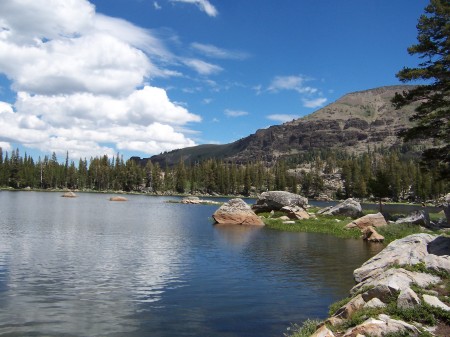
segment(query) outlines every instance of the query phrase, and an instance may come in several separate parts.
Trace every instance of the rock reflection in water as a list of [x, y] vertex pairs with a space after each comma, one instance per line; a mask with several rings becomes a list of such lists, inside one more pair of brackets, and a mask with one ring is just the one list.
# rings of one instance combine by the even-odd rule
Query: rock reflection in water
[[245, 248], [246, 245], [261, 231], [262, 227], [258, 226], [229, 225], [225, 224], [215, 224], [214, 227], [216, 236], [220, 239], [221, 242], [227, 246], [231, 247], [238, 250]]

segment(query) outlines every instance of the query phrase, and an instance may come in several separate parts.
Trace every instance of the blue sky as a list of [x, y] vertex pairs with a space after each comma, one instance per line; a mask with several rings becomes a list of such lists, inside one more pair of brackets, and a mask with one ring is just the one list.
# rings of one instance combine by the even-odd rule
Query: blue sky
[[56, 152], [61, 161], [67, 150], [72, 159], [120, 152], [126, 158], [133, 155], [147, 157], [167, 150], [206, 143], [228, 143], [253, 133], [257, 130], [309, 114], [348, 93], [388, 85], [400, 84], [394, 74], [404, 66], [416, 66], [419, 60], [407, 54], [406, 48], [417, 41], [417, 21], [428, 1], [418, 0], [344, 0], [90, 0], [5, 0], [0, 3], [0, 145], [5, 151], [17, 148], [34, 156]]

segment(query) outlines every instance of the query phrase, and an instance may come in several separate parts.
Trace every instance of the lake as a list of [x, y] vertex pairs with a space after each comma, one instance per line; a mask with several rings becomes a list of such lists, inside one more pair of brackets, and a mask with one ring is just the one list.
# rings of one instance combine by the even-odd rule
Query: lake
[[299, 323], [308, 318], [326, 318], [329, 304], [346, 296], [353, 285], [352, 271], [380, 250], [381, 246], [365, 243], [361, 240], [340, 239], [324, 234], [290, 233], [258, 228], [213, 225], [211, 216], [219, 206], [189, 205], [164, 202], [175, 198], [128, 195], [128, 202], [110, 202], [108, 194], [78, 193], [78, 199], [62, 198], [60, 193], [1, 191], [0, 196], [0, 336], [270, 336], [282, 336], [292, 321]]

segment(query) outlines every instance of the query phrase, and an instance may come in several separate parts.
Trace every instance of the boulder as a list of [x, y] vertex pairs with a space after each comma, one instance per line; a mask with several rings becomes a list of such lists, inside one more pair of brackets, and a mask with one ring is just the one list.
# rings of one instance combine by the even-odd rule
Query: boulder
[[213, 215], [214, 220], [219, 224], [230, 224], [247, 225], [251, 225], [264, 226], [263, 222], [252, 210], [249, 205], [239, 198], [235, 198], [230, 200], [222, 205]]
[[373, 227], [369, 226], [370, 227], [365, 228], [362, 233], [363, 233], [363, 239], [370, 242], [382, 242], [384, 241], [384, 237], [377, 232]]
[[351, 317], [353, 313], [362, 308], [363, 308], [366, 303], [363, 298], [361, 294], [358, 295], [352, 299], [346, 304], [337, 310], [333, 317], [336, 317], [340, 319], [347, 319]]
[[385, 271], [371, 274], [361, 282], [354, 286], [351, 290], [351, 294], [357, 293], [365, 288], [383, 285], [386, 286], [395, 291], [400, 291], [409, 287], [414, 283], [418, 286], [424, 288], [428, 287], [428, 286], [437, 284], [442, 281], [439, 277], [429, 274], [409, 271], [402, 268], [392, 268]]
[[120, 202], [124, 201], [128, 201], [128, 199], [122, 196], [113, 196], [115, 197], [110, 197], [110, 199], [108, 200], [113, 201], [120, 201]]
[[319, 214], [330, 215], [341, 215], [348, 216], [354, 218], [356, 218], [362, 216], [362, 208], [359, 202], [351, 198], [350, 198], [337, 205], [330, 208], [328, 207], [318, 212]]
[[297, 206], [291, 207], [293, 206], [286, 206], [281, 208], [281, 211], [287, 214], [287, 216], [291, 219], [298, 219], [296, 220], [308, 219], [310, 218], [309, 214], [301, 207]]
[[419, 336], [420, 332], [415, 326], [399, 320], [392, 319], [388, 316], [383, 314], [378, 316], [378, 319], [370, 318], [353, 328], [351, 328], [345, 332], [344, 337], [355, 337], [359, 335], [368, 336], [378, 337], [385, 336], [391, 334], [401, 333], [405, 333], [409, 336]]
[[441, 301], [435, 296], [424, 294], [423, 297], [424, 302], [430, 305], [430, 306], [437, 307], [445, 311], [450, 311], [450, 307]]
[[[428, 244], [438, 237], [434, 235], [422, 233], [408, 236], [404, 238], [393, 241], [384, 249], [379, 253], [367, 261], [359, 268], [354, 271], [354, 277], [357, 282], [359, 282], [365, 278], [371, 273], [375, 272], [379, 272], [393, 265], [414, 265], [425, 262], [425, 257], [429, 255], [428, 248]], [[437, 259], [442, 260], [442, 265], [446, 262], [444, 257], [437, 257]]]
[[273, 210], [277, 211], [286, 206], [294, 207], [295, 206], [306, 208], [308, 205], [308, 199], [299, 195], [288, 192], [282, 191], [269, 191], [261, 194], [255, 204], [252, 208], [256, 213], [263, 212], [269, 212]]
[[335, 337], [335, 336], [332, 331], [328, 329], [325, 325], [322, 325], [319, 329], [314, 332], [310, 337]]
[[418, 305], [420, 305], [421, 302], [418, 296], [411, 288], [407, 287], [407, 288], [401, 290], [399, 295], [397, 299], [397, 308], [402, 309], [412, 309]]
[[374, 298], [364, 304], [363, 308], [375, 308], [386, 307], [386, 304], [384, 303], [379, 299], [375, 297], [376, 298]]
[[384, 217], [381, 213], [376, 213], [378, 214], [369, 214], [355, 220], [348, 224], [345, 228], [360, 228], [358, 229], [363, 230], [369, 226], [374, 227], [379, 227], [387, 225], [387, 223]]
[[384, 303], [388, 303], [392, 297], [396, 295], [396, 291], [392, 289], [385, 285], [376, 285], [376, 286], [368, 290], [362, 294], [363, 299], [367, 302], [375, 298], [377, 298], [383, 302]]
[[73, 192], [69, 191], [70, 192], [65, 192], [62, 196], [62, 197], [69, 198], [74, 198], [78, 196]]
[[395, 221], [396, 224], [410, 223], [411, 224], [423, 226], [427, 227], [430, 225], [430, 221], [428, 213], [423, 210], [418, 210], [420, 211], [415, 211], [413, 212], [408, 216], [404, 218], [401, 218]]

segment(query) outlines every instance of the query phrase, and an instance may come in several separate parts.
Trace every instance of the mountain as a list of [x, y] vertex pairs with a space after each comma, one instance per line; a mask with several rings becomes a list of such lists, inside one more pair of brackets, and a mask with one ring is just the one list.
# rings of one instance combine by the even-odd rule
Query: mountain
[[253, 134], [229, 144], [219, 145], [209, 144], [180, 149], [143, 159], [134, 158], [143, 164], [147, 161], [157, 162], [163, 166], [167, 165], [171, 166], [177, 164], [181, 158], [186, 161], [194, 162], [212, 158], [234, 161], [238, 163], [256, 160], [272, 161], [279, 157], [293, 155], [315, 149], [334, 149], [345, 150], [351, 153], [360, 153], [366, 151], [368, 147], [373, 148], [400, 146], [403, 142], [395, 135], [401, 130], [412, 125], [408, 118], [414, 113], [414, 105], [396, 111], [390, 101], [396, 92], [402, 92], [413, 87], [402, 85], [382, 87], [348, 94], [323, 108], [307, 116], [280, 125], [258, 130]]

